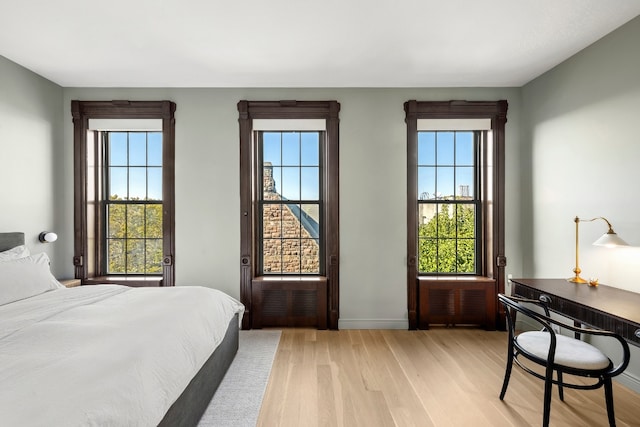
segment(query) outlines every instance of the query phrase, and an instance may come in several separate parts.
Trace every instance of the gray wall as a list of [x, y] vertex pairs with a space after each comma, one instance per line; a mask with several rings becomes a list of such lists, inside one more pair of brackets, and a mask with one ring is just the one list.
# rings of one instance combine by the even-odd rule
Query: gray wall
[[[526, 277], [571, 277], [575, 261], [575, 232], [574, 217], [589, 218], [604, 216], [611, 222], [619, 236], [635, 247], [609, 249], [590, 245], [607, 230], [603, 221], [580, 224], [580, 264], [584, 278], [597, 277], [601, 283], [640, 292], [637, 267], [640, 263], [640, 240], [638, 186], [640, 179], [640, 134], [638, 126], [640, 118], [640, 18], [637, 18], [523, 87], [522, 150], [521, 154], [523, 207], [522, 212], [523, 242], [523, 272]], [[635, 390], [640, 390], [640, 350], [633, 347], [632, 364], [626, 373], [635, 378]]]
[[61, 185], [61, 180], [72, 165], [71, 160], [60, 153], [59, 149], [62, 145], [63, 117], [61, 106], [63, 90], [59, 86], [0, 56], [0, 231], [23, 231], [28, 245], [33, 252], [47, 252], [52, 260], [53, 271], [61, 277], [73, 273], [57, 256], [57, 248], [73, 243], [72, 235], [61, 235], [58, 243], [52, 245], [39, 243], [37, 237], [41, 231], [58, 231], [61, 224], [73, 219], [63, 217], [64, 205], [62, 201], [74, 190]]

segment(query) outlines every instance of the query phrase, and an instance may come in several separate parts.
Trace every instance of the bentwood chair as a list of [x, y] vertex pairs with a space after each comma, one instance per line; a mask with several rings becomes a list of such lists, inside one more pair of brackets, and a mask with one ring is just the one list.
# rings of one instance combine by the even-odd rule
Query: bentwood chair
[[[557, 385], [560, 401], [564, 400], [563, 388], [584, 389], [596, 389], [603, 386], [609, 423], [611, 427], [615, 426], [614, 403], [613, 399], [612, 378], [622, 373], [629, 363], [630, 351], [627, 342], [618, 334], [608, 331], [591, 329], [572, 326], [551, 318], [548, 307], [544, 302], [499, 294], [499, 301], [505, 306], [508, 328], [508, 349], [506, 370], [500, 397], [503, 401], [508, 385], [513, 363], [513, 361], [525, 371], [545, 381], [544, 396], [543, 426], [548, 427], [550, 418], [551, 395], [553, 383]], [[580, 339], [584, 335], [589, 336], [608, 337], [613, 342], [617, 341], [622, 349], [622, 360], [615, 366], [611, 359], [596, 347]], [[523, 315], [526, 319], [541, 326], [540, 330], [535, 331], [517, 332], [515, 328], [515, 320], [518, 313]], [[593, 379], [582, 383], [565, 382], [564, 374], [590, 378]], [[576, 338], [562, 335], [554, 331], [552, 325], [557, 325], [574, 333]], [[538, 372], [534, 370], [535, 364], [543, 368], [538, 368]], [[536, 305], [543, 310], [533, 310]]]

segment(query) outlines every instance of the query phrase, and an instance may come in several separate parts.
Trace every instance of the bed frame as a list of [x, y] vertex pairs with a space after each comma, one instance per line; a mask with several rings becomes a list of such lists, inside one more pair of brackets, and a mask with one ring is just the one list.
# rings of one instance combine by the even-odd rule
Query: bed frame
[[[237, 313], [229, 323], [223, 340], [166, 413], [159, 426], [166, 427], [183, 427], [196, 426], [209, 404], [237, 352], [239, 343], [239, 319]], [[12, 232], [8, 233], [0, 233], [0, 252], [17, 246], [25, 244], [24, 233], [20, 232]]]

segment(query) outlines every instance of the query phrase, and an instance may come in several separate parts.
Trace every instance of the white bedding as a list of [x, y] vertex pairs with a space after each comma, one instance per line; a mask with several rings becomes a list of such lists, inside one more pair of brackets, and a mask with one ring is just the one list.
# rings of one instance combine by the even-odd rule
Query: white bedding
[[235, 314], [244, 312], [242, 304], [222, 292], [202, 287], [134, 288], [112, 285], [95, 285], [49, 291], [33, 297], [0, 306], [0, 424], [8, 426], [156, 426], [223, 338], [228, 324]]

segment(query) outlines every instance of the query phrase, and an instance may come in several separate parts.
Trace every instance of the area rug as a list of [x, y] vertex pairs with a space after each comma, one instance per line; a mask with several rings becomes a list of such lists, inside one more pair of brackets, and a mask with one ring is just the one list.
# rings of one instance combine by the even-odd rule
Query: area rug
[[198, 427], [252, 427], [256, 425], [264, 394], [282, 331], [268, 330], [250, 330], [248, 331], [240, 331], [238, 352], [230, 367], [198, 425]]

